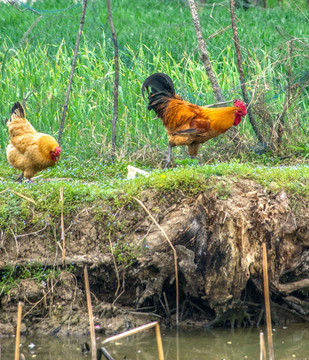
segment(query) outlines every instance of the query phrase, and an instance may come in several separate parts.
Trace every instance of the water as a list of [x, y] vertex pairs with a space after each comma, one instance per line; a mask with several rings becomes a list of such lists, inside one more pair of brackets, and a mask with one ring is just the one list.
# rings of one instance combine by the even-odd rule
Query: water
[[[176, 331], [168, 331], [162, 330], [162, 335], [165, 360], [233, 360], [240, 359], [259, 360], [259, 329], [255, 328], [248, 329], [237, 329], [187, 330], [180, 330], [177, 338]], [[21, 337], [22, 342], [21, 351], [25, 356], [26, 360], [32, 359], [43, 360], [81, 360], [91, 359], [90, 355], [82, 355], [80, 344], [87, 340], [90, 344], [89, 338], [69, 337], [65, 338], [49, 337], [30, 337]], [[286, 327], [276, 327], [273, 335], [275, 356], [275, 360], [309, 360], [309, 325], [303, 324], [293, 324]], [[158, 360], [158, 355], [154, 328], [143, 334], [106, 344], [105, 347], [116, 360]], [[2, 352], [1, 360], [14, 360], [15, 338], [5, 338], [0, 340]], [[98, 347], [104, 338], [100, 336], [97, 340]], [[28, 346], [34, 344], [33, 349]]]

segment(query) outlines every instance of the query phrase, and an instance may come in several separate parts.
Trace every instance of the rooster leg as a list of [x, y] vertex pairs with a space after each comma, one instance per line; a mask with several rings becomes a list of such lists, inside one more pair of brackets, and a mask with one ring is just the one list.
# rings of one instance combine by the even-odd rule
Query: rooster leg
[[23, 171], [17, 178], [17, 179], [14, 181], [19, 182], [21, 183], [23, 179], [24, 175]]
[[168, 168], [170, 165], [172, 157], [172, 148], [170, 144], [168, 144], [168, 148], [167, 157], [165, 165], [165, 168]]

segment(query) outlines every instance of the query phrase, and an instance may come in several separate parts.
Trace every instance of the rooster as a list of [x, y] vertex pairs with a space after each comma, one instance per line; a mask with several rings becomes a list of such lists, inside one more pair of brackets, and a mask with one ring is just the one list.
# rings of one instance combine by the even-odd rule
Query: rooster
[[26, 120], [24, 109], [20, 103], [16, 102], [12, 107], [10, 119], [6, 121], [10, 137], [10, 142], [6, 149], [7, 159], [12, 166], [17, 169], [22, 170], [22, 174], [18, 177], [17, 181], [22, 181], [23, 177], [30, 180], [37, 172], [52, 166], [56, 164], [60, 157], [61, 149], [56, 140], [52, 136], [37, 132], [31, 124]]
[[142, 85], [142, 95], [147, 89], [148, 95], [148, 110], [154, 110], [163, 123], [168, 135], [169, 142], [167, 162], [166, 166], [169, 166], [171, 159], [172, 147], [187, 145], [189, 155], [193, 158], [197, 156], [199, 145], [227, 131], [232, 125], [237, 126], [247, 113], [246, 104], [239, 100], [235, 100], [232, 107], [211, 108], [203, 107], [187, 102], [174, 92], [174, 85], [170, 77], [163, 73], [155, 73], [147, 78]]

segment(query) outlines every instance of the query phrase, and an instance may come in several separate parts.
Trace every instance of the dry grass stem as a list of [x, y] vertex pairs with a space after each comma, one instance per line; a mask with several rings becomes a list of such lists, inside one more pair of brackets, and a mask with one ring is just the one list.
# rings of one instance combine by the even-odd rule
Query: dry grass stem
[[268, 273], [267, 254], [266, 244], [264, 241], [262, 245], [263, 249], [263, 272], [264, 294], [265, 306], [266, 316], [267, 334], [268, 344], [269, 358], [270, 360], [274, 360], [274, 351], [273, 347], [272, 330], [271, 314], [270, 307], [269, 285]]
[[178, 326], [179, 320], [179, 290], [178, 271], [178, 262], [177, 255], [176, 251], [174, 247], [163, 228], [162, 228], [154, 218], [150, 212], [146, 207], [141, 201], [134, 197], [135, 200], [140, 204], [150, 217], [155, 224], [160, 230], [163, 234], [171, 248], [173, 252], [174, 256], [175, 273], [176, 291], [176, 326]]
[[260, 335], [260, 360], [266, 360], [266, 351], [264, 338], [264, 334], [261, 330]]
[[89, 318], [90, 327], [91, 343], [91, 354], [92, 360], [96, 360], [96, 343], [95, 332], [92, 308], [90, 290], [88, 274], [87, 267], [86, 265], [84, 268], [84, 278], [86, 293], [87, 303]]
[[[120, 288], [120, 281], [119, 274], [116, 261], [114, 254], [113, 247], [112, 248], [112, 243], [110, 235], [110, 232], [108, 237], [111, 251], [111, 252], [113, 260], [113, 262], [116, 274], [117, 280], [117, 288], [115, 292], [115, 299], [117, 296], [118, 292]], [[115, 300], [113, 303], [114, 304]]]
[[156, 321], [151, 323], [144, 325], [114, 336], [108, 338], [103, 341], [102, 344], [105, 344], [112, 341], [119, 340], [126, 337], [131, 336], [138, 333], [152, 328], [155, 327], [157, 342], [159, 356], [159, 360], [164, 360], [164, 355], [162, 341], [159, 323]]
[[15, 348], [15, 360], [19, 360], [20, 358], [19, 354], [20, 352], [20, 331], [21, 327], [22, 311], [23, 303], [21, 302], [18, 303], [17, 321], [16, 335]]
[[62, 248], [62, 265], [64, 268], [65, 264], [65, 254], [66, 250], [65, 245], [66, 247], [65, 241], [65, 237], [64, 222], [63, 205], [64, 200], [63, 195], [63, 187], [61, 187], [60, 190], [60, 195], [61, 213], [61, 224]]

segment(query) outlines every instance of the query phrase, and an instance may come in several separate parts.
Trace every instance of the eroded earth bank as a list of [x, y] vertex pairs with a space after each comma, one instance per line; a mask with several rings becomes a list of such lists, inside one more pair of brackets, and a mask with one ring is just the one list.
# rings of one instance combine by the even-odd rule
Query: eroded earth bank
[[[174, 254], [163, 234], [137, 202], [133, 201], [118, 208], [103, 201], [80, 209], [78, 213], [65, 216], [66, 268], [61, 268], [61, 224], [60, 217], [53, 222], [46, 220], [43, 228], [37, 224], [27, 226], [23, 234], [17, 235], [7, 230], [1, 231], [0, 264], [1, 271], [13, 284], [13, 274], [22, 278], [1, 294], [0, 320], [0, 334], [12, 334], [15, 330], [17, 302], [24, 302], [22, 332], [38, 332], [48, 334], [72, 334], [88, 332], [88, 319], [83, 277], [83, 269], [86, 264], [88, 268], [96, 328], [99, 332], [113, 333], [157, 319], [167, 326], [174, 324], [176, 307]], [[145, 190], [139, 198], [151, 212], [171, 241], [177, 253], [179, 277], [180, 326], [249, 326], [264, 323], [262, 266], [262, 241], [267, 244], [271, 296], [272, 316], [273, 322], [304, 322], [309, 320], [309, 225], [308, 202], [288, 196], [284, 190], [274, 193], [250, 180], [232, 180], [227, 179], [221, 192], [207, 191], [192, 197], [185, 196], [181, 191], [162, 196], [158, 191]], [[50, 274], [45, 280], [36, 279], [31, 267]], [[21, 275], [29, 271], [34, 275], [29, 277]]]

